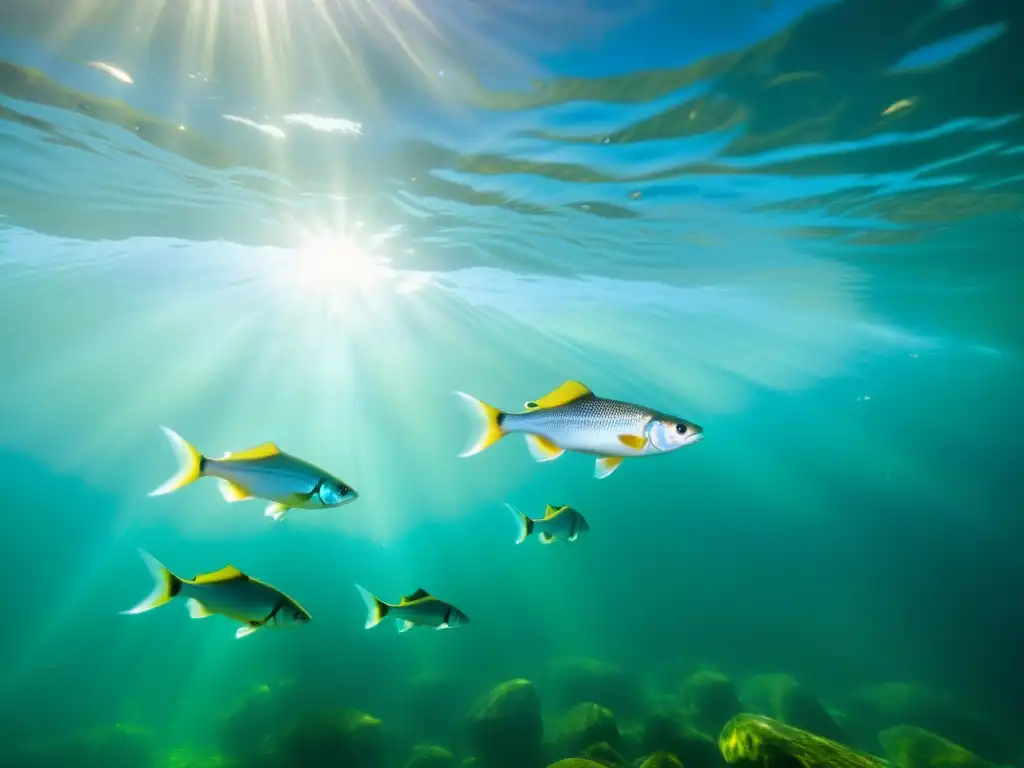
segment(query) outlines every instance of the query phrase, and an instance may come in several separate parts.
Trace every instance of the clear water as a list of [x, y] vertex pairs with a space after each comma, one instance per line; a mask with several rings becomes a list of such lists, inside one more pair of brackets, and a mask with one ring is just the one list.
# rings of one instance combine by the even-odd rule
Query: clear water
[[[623, 733], [678, 693], [697, 662], [723, 670], [742, 689], [751, 674], [787, 672], [846, 718], [859, 685], [900, 681], [936, 690], [1008, 738], [1009, 747], [969, 746], [995, 764], [1023, 756], [1021, 559], [1021, 255], [1024, 244], [1024, 78], [1014, 53], [1024, 45], [1024, 9], [1010, 0], [803, 0], [414, 2], [410, 0], [6, 0], [0, 4], [0, 480], [6, 529], [0, 543], [5, 628], [0, 634], [0, 724], [5, 765], [254, 765], [225, 739], [225, 719], [260, 690], [273, 699], [273, 716], [241, 715], [255, 744], [307, 712], [338, 705], [381, 718], [397, 766], [415, 741], [436, 741], [467, 759], [460, 728], [428, 733], [424, 712], [460, 721], [473, 698], [511, 677], [535, 681], [550, 732], [567, 702], [552, 666], [571, 656], [612, 664], [643, 693], [639, 712], [617, 713]], [[665, 457], [631, 460], [600, 482], [587, 455], [535, 464], [519, 436], [460, 460], [471, 425], [452, 392], [461, 389], [511, 411], [572, 378], [601, 395], [646, 404], [702, 424], [706, 440]], [[361, 499], [335, 511], [297, 511], [274, 524], [258, 502], [224, 504], [212, 479], [160, 498], [147, 497], [176, 467], [159, 425], [171, 426], [211, 456], [270, 440], [351, 482]], [[177, 603], [137, 616], [119, 616], [151, 589], [140, 546], [185, 577], [231, 564], [294, 595], [314, 616], [310, 626], [235, 640], [230, 619], [191, 620]], [[395, 633], [392, 621], [368, 631], [355, 581], [391, 602], [421, 586], [465, 610], [472, 622], [454, 631]], [[570, 546], [517, 545], [507, 501], [538, 517], [546, 504], [572, 504], [590, 520], [591, 534]], [[113, 726], [139, 730], [143, 751], [98, 762], [81, 739], [108, 739]], [[421, 706], [424, 674], [451, 683]], [[853, 746], [882, 755], [873, 731]]]

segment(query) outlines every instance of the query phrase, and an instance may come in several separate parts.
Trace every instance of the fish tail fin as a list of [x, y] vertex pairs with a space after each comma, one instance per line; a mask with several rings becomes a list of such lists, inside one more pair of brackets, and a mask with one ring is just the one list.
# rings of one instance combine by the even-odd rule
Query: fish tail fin
[[468, 406], [476, 421], [476, 433], [463, 451], [458, 456], [467, 457], [478, 453], [497, 442], [506, 434], [502, 427], [506, 413], [464, 392], [456, 391], [455, 394], [461, 398]]
[[520, 544], [524, 542], [529, 535], [534, 531], [534, 521], [511, 504], [505, 502], [505, 506], [511, 511], [519, 526], [519, 534], [515, 544]]
[[175, 431], [165, 426], [161, 426], [171, 445], [178, 459], [179, 467], [178, 472], [156, 489], [150, 492], [148, 496], [157, 496], [167, 494], [177, 490], [197, 480], [202, 474], [204, 459], [202, 454]]
[[375, 626], [387, 615], [389, 606], [360, 585], [356, 584], [355, 585], [367, 607], [368, 613], [365, 628], [369, 629]]
[[152, 592], [133, 608], [119, 612], [124, 615], [132, 615], [148, 611], [158, 607], [168, 602], [180, 592], [182, 582], [180, 578], [175, 575], [146, 551], [138, 549], [155, 582]]

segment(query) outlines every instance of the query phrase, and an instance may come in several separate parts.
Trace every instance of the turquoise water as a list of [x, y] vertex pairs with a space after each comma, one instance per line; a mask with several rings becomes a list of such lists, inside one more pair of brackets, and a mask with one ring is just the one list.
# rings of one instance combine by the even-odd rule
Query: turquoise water
[[[488, 2], [25, 0], [0, 2], [0, 479], [6, 523], [0, 547], [5, 616], [0, 642], [1, 763], [14, 766], [381, 766], [475, 764], [490, 768], [538, 768], [608, 741], [628, 764], [668, 751], [690, 768], [713, 768], [731, 755], [714, 743], [733, 714], [758, 713], [908, 768], [954, 763], [915, 746], [936, 733], [994, 765], [1024, 765], [1020, 499], [1021, 269], [1024, 240], [1024, 83], [1013, 52], [1024, 45], [1023, 9], [1008, 0], [609, 2]], [[473, 428], [455, 389], [512, 412], [572, 378], [602, 396], [639, 403], [701, 424], [706, 439], [664, 456], [628, 459], [607, 479], [595, 480], [592, 455], [535, 463], [519, 435], [459, 459]], [[170, 426], [211, 457], [270, 441], [351, 483], [360, 498], [334, 510], [294, 510], [275, 523], [258, 500], [225, 504], [212, 478], [149, 498], [177, 467], [160, 425]], [[179, 601], [137, 616], [120, 615], [153, 589], [139, 547], [185, 578], [232, 565], [296, 598], [313, 616], [309, 625], [234, 639], [237, 622], [221, 616], [195, 622]], [[422, 587], [466, 612], [471, 622], [451, 630], [398, 632], [390, 618], [370, 630], [355, 582], [392, 603]], [[591, 530], [572, 544], [517, 543], [508, 502], [539, 518], [548, 504], [578, 508]], [[414, 745], [436, 744], [452, 754], [429, 764]]]

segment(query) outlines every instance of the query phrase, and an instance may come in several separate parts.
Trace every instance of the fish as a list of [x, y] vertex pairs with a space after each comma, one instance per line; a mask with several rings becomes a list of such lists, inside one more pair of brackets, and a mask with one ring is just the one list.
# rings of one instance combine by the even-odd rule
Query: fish
[[132, 77], [125, 71], [108, 63], [100, 61], [89, 61], [86, 65], [103, 72], [126, 84], [134, 84]]
[[243, 624], [235, 633], [236, 638], [245, 637], [263, 628], [279, 628], [307, 624], [311, 619], [310, 614], [292, 598], [274, 587], [247, 575], [232, 565], [228, 565], [216, 571], [198, 575], [191, 579], [183, 579], [177, 576], [146, 551], [138, 550], [156, 583], [151, 594], [131, 609], [120, 611], [121, 615], [134, 615], [154, 609], [178, 597], [184, 597], [190, 617], [194, 619], [201, 619], [217, 614], [225, 616]]
[[457, 627], [469, 623], [469, 617], [456, 607], [435, 597], [421, 588], [409, 595], [403, 596], [398, 604], [388, 604], [358, 584], [354, 584], [368, 609], [368, 615], [365, 626], [367, 630], [380, 623], [384, 617], [396, 618], [400, 634], [418, 626], [442, 629]]
[[546, 505], [545, 517], [538, 519], [530, 518], [511, 504], [504, 504], [512, 512], [519, 524], [519, 534], [516, 544], [521, 544], [536, 530], [540, 541], [545, 544], [550, 544], [558, 540], [570, 542], [576, 541], [579, 535], [589, 531], [590, 527], [583, 515], [574, 508], [566, 505], [558, 506]]
[[545, 396], [525, 403], [523, 413], [504, 412], [462, 391], [455, 392], [469, 407], [476, 420], [477, 432], [460, 457], [474, 456], [510, 433], [523, 433], [532, 456], [540, 463], [559, 458], [566, 450], [598, 456], [595, 466], [595, 478], [602, 479], [612, 474], [626, 458], [664, 454], [701, 441], [704, 436], [702, 427], [690, 421], [635, 404], [599, 397], [579, 381], [567, 380]]
[[161, 426], [178, 458], [179, 471], [161, 486], [150, 492], [148, 496], [159, 496], [178, 490], [202, 477], [215, 477], [219, 479], [220, 491], [225, 501], [234, 502], [257, 498], [272, 502], [265, 508], [265, 514], [278, 521], [292, 508], [310, 509], [335, 508], [356, 500], [359, 494], [347, 483], [308, 462], [283, 452], [271, 441], [246, 450], [226, 453], [220, 458], [207, 458], [171, 428]]

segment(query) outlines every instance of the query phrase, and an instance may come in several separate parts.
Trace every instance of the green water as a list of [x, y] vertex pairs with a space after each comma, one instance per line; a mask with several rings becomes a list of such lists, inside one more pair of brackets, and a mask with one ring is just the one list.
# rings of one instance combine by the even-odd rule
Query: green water
[[[0, 548], [5, 628], [0, 634], [0, 765], [29, 768], [394, 767], [541, 768], [572, 757], [618, 766], [720, 768], [726, 761], [819, 768], [1024, 766], [1020, 458], [1022, 185], [1021, 8], [999, 0], [798, 2], [489, 4], [285, 3], [0, 2], [0, 477], [5, 525]], [[575, 453], [536, 463], [519, 434], [460, 459], [474, 428], [456, 390], [513, 413], [567, 381], [701, 425], [705, 439], [665, 455], [628, 459], [607, 479], [594, 479], [594, 457]], [[335, 509], [296, 509], [274, 522], [259, 499], [227, 504], [212, 477], [151, 498], [178, 465], [159, 425], [171, 427], [211, 458], [271, 441], [356, 488], [359, 499]], [[236, 639], [238, 622], [224, 616], [191, 620], [181, 598], [139, 615], [122, 615], [154, 588], [139, 548], [185, 579], [231, 565], [294, 598], [312, 621]], [[392, 604], [422, 588], [465, 613], [468, 623], [399, 633], [393, 615], [370, 629], [356, 583]], [[508, 503], [539, 519], [548, 505], [578, 509], [590, 528], [573, 543], [524, 540]]]

